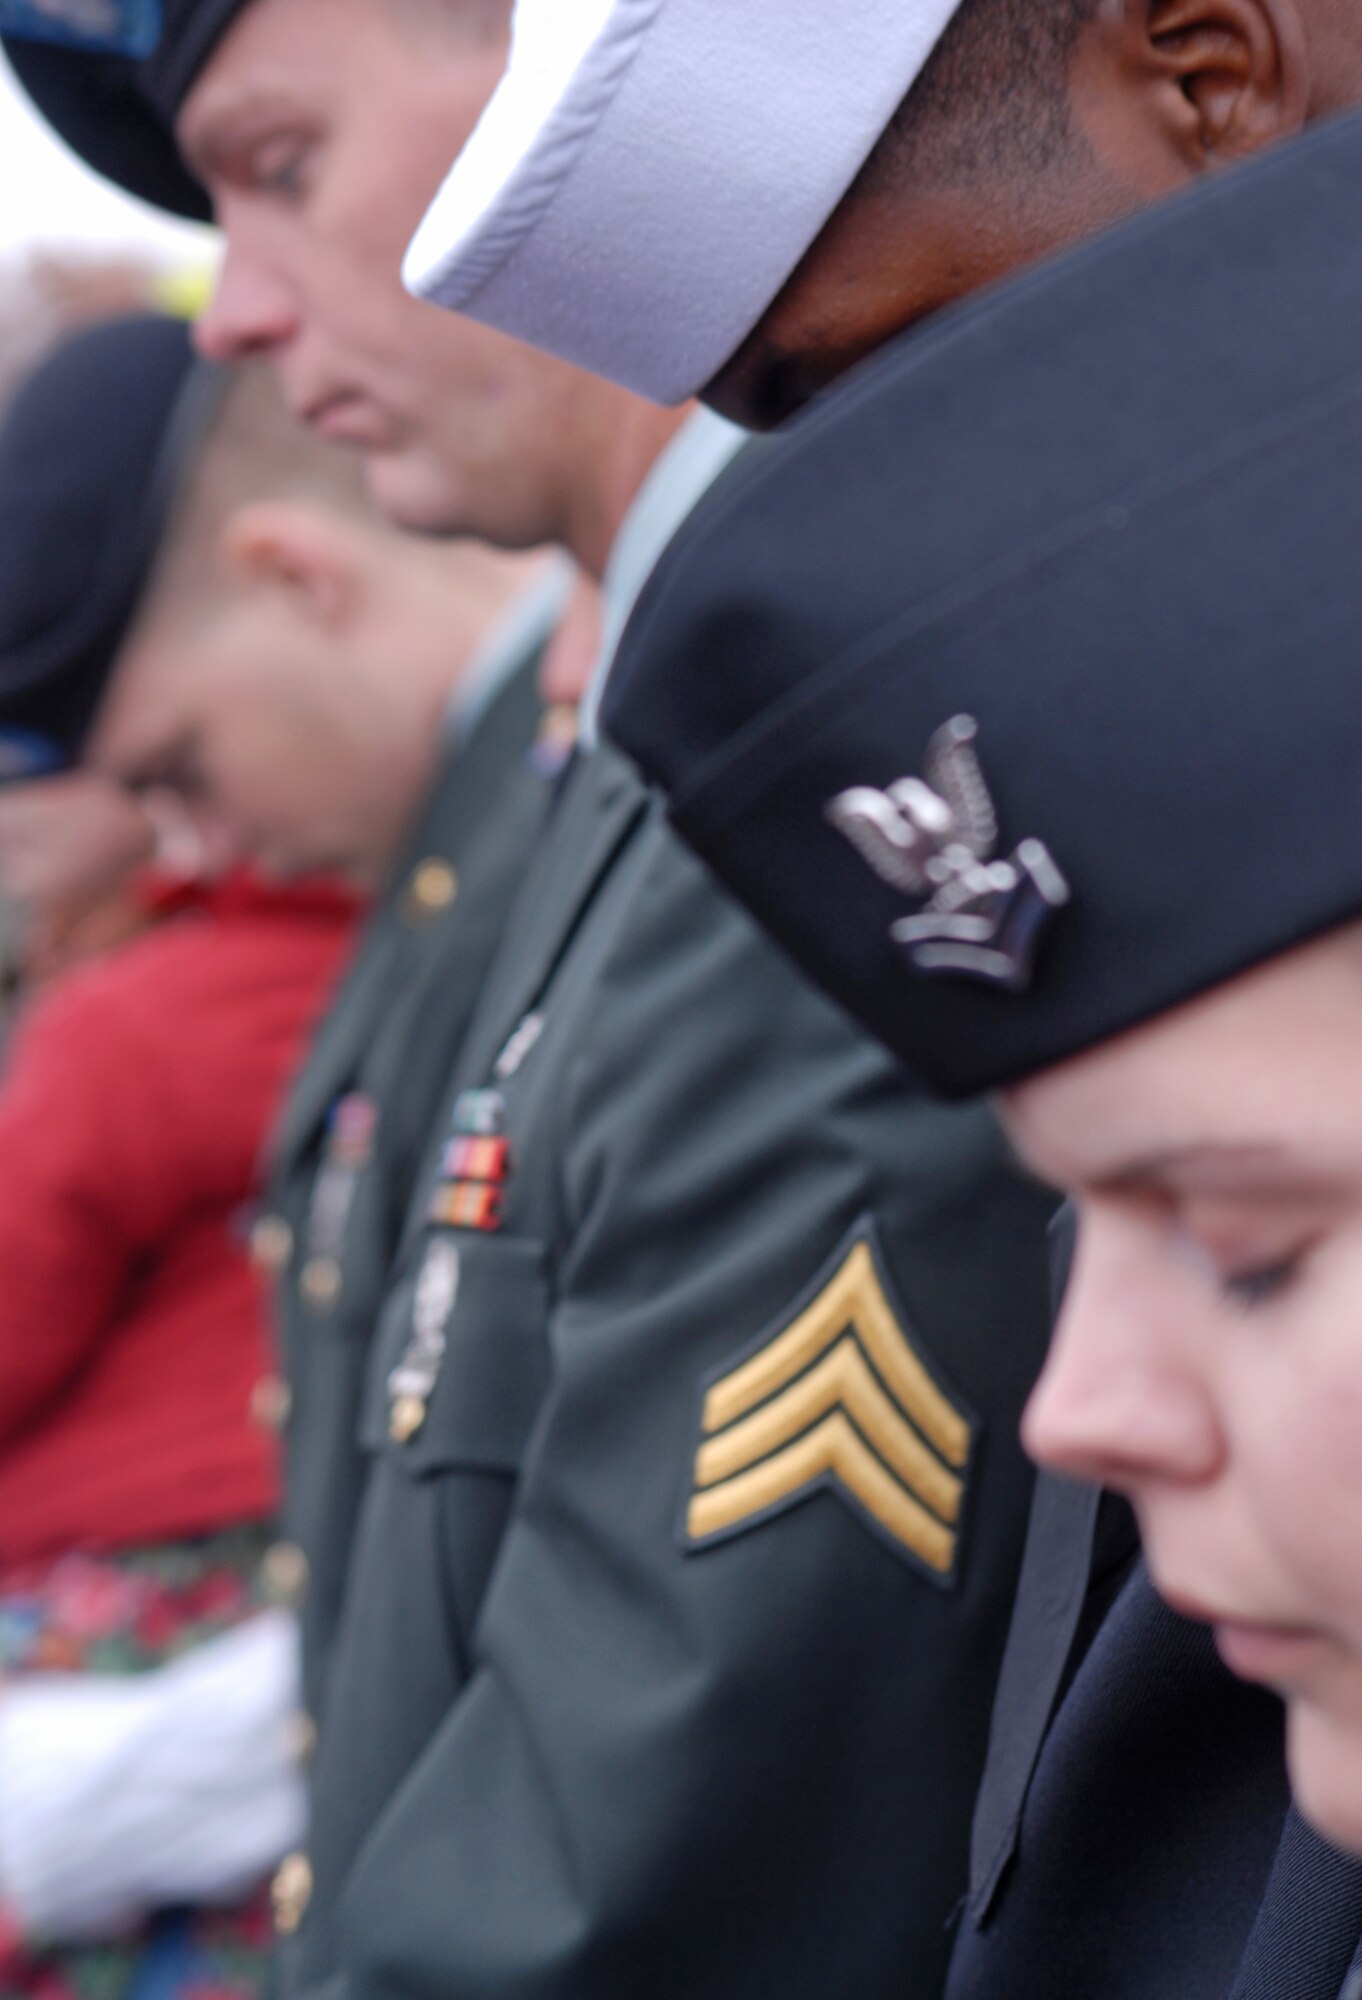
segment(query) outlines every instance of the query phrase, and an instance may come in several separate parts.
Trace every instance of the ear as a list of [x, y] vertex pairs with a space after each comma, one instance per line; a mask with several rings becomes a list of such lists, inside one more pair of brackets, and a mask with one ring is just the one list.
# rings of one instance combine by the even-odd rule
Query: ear
[[1169, 113], [1179, 142], [1198, 171], [1239, 160], [1300, 131], [1309, 117], [1311, 100], [1309, 44], [1297, 0], [1135, 0], [1144, 15], [1143, 33], [1155, 71], [1178, 96]]
[[341, 517], [326, 508], [301, 502], [274, 501], [247, 505], [231, 517], [224, 531], [224, 549], [230, 570], [239, 581], [284, 592], [299, 615], [333, 633], [354, 622], [364, 599], [363, 569], [355, 543]]

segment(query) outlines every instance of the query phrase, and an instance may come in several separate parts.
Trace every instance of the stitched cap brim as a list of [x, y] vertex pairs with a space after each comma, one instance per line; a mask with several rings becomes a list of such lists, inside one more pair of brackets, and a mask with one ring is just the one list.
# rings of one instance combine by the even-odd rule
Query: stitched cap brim
[[828, 221], [914, 82], [960, 0], [779, 0], [519, 0], [508, 72], [413, 241], [403, 275], [416, 295], [507, 332], [662, 403], [677, 403], [712, 380], [754, 327]]

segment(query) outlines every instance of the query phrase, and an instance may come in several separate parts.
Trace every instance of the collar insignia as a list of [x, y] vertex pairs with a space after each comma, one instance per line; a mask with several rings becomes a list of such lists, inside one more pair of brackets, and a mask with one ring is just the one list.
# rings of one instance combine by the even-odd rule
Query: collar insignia
[[59, 43], [89, 53], [114, 55], [141, 61], [156, 52], [163, 30], [163, 0], [0, 0], [0, 33], [15, 38]]
[[1051, 917], [1071, 899], [1068, 885], [1042, 841], [1026, 839], [1007, 860], [996, 859], [999, 825], [975, 750], [977, 723], [959, 715], [937, 732], [928, 748], [925, 779], [906, 777], [882, 791], [866, 786], [850, 788], [829, 802], [824, 816], [854, 845], [881, 880], [908, 896], [927, 899], [925, 909], [892, 925], [891, 934], [907, 962], [919, 973], [956, 973], [1019, 992], [1029, 987], [1041, 938]]

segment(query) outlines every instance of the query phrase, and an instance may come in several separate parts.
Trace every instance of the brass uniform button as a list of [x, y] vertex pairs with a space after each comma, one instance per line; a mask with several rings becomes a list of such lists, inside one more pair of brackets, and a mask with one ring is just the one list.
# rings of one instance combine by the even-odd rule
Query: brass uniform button
[[424, 1425], [427, 1413], [427, 1403], [425, 1398], [414, 1394], [402, 1394], [395, 1399], [391, 1408], [389, 1429], [391, 1439], [397, 1444], [407, 1444], [415, 1438]]
[[282, 1217], [275, 1215], [264, 1215], [255, 1222], [250, 1234], [250, 1252], [253, 1263], [258, 1271], [275, 1276], [283, 1270], [291, 1258], [294, 1242], [292, 1229]]
[[299, 1765], [305, 1767], [311, 1763], [315, 1754], [318, 1734], [316, 1724], [312, 1716], [304, 1710], [299, 1710], [291, 1717], [287, 1726], [288, 1746], [291, 1754]]
[[300, 1607], [306, 1593], [308, 1578], [308, 1562], [303, 1550], [294, 1543], [282, 1541], [273, 1545], [265, 1554], [262, 1567], [263, 1581], [267, 1594], [274, 1603], [293, 1610]]
[[302, 1271], [299, 1282], [302, 1298], [313, 1311], [323, 1313], [333, 1311], [339, 1302], [343, 1288], [343, 1278], [340, 1264], [332, 1257], [315, 1257], [308, 1260]]
[[292, 1395], [287, 1383], [278, 1374], [270, 1374], [258, 1379], [252, 1390], [250, 1400], [250, 1415], [257, 1428], [277, 1435], [285, 1428], [291, 1411]]
[[418, 925], [430, 922], [448, 910], [458, 898], [459, 886], [457, 873], [449, 863], [439, 858], [428, 858], [416, 867], [408, 883], [405, 899], [405, 912], [409, 922]]
[[271, 1887], [271, 1899], [276, 1930], [282, 1935], [291, 1936], [299, 1930], [306, 1915], [313, 1889], [313, 1876], [310, 1863], [304, 1854], [297, 1852], [287, 1856], [276, 1871]]

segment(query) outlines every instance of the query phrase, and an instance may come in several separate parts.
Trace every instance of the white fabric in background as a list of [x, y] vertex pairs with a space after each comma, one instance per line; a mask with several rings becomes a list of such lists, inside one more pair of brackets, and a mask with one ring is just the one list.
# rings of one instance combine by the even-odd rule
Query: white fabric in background
[[304, 1788], [292, 1742], [299, 1701], [298, 1638], [293, 1618], [271, 1610], [162, 1669], [138, 1676], [34, 1675], [0, 1686], [0, 1902], [11, 1908], [27, 1935], [49, 1943], [78, 1943], [107, 1937], [165, 1906], [228, 1904], [250, 1891], [303, 1836]]

